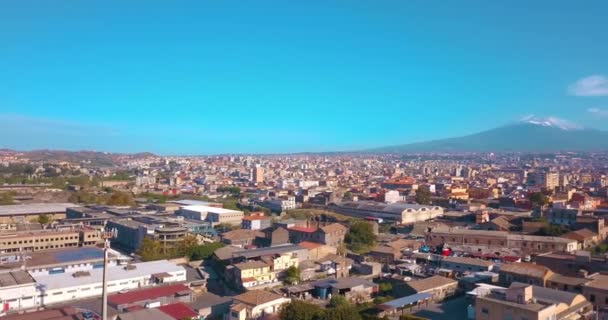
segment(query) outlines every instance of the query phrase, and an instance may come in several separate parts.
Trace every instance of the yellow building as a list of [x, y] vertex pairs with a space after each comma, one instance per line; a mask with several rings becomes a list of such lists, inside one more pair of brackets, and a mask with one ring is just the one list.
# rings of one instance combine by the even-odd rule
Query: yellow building
[[239, 263], [234, 265], [235, 279], [236, 283], [242, 283], [242, 285], [246, 290], [253, 287], [260, 286], [270, 284], [278, 282], [275, 272], [271, 271], [271, 267], [267, 263], [260, 261], [249, 261], [247, 262]]
[[299, 267], [299, 261], [298, 257], [291, 253], [281, 255], [277, 255], [273, 257], [267, 258], [262, 256], [262, 260], [268, 262], [271, 266], [272, 271], [279, 273], [291, 267]]

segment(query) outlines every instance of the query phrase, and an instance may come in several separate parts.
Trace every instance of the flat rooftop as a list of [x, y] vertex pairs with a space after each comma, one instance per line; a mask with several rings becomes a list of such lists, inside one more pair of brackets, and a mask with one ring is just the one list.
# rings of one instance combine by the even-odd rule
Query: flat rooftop
[[0, 287], [7, 287], [33, 283], [35, 282], [33, 278], [25, 271], [11, 271], [13, 272], [0, 273]]
[[[145, 262], [133, 264], [136, 268], [129, 270], [125, 270], [124, 265], [112, 267], [108, 267], [108, 281], [116, 281], [141, 277], [146, 277], [157, 273], [180, 272], [186, 273], [185, 268], [165, 260]], [[52, 290], [101, 283], [103, 269], [93, 269], [87, 271], [91, 274], [87, 276], [75, 277], [70, 273], [66, 273], [50, 275], [38, 275], [34, 276], [35, 281], [47, 290]]]
[[[37, 267], [59, 265], [66, 265], [74, 263], [81, 263], [88, 262], [103, 261], [103, 251], [101, 248], [93, 247], [84, 247], [80, 248], [72, 248], [34, 252], [29, 252], [27, 255], [27, 268]], [[22, 262], [20, 261], [14, 263], [10, 263], [9, 266], [12, 265], [21, 266]], [[2, 256], [11, 256], [18, 255], [18, 253], [14, 253], [10, 254], [5, 254]], [[116, 256], [110, 253], [110, 259], [116, 258]]]
[[181, 209], [200, 212], [209, 212], [219, 214], [239, 213], [243, 213], [242, 211], [220, 208], [208, 206], [200, 205], [187, 205], [189, 206], [185, 206]]
[[33, 214], [31, 215], [38, 214], [65, 213], [67, 208], [79, 207], [78, 205], [70, 203], [36, 203], [32, 204], [5, 205], [0, 206], [0, 216], [22, 215]]

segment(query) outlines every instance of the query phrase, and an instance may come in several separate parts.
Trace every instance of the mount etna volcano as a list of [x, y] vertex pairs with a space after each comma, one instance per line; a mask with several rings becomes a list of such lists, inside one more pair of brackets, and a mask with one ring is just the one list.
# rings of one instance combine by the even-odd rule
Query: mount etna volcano
[[465, 136], [400, 145], [383, 147], [367, 151], [376, 152], [389, 152], [393, 153], [408, 152], [549, 152], [572, 151], [584, 152], [595, 151], [608, 151], [608, 131], [577, 127], [554, 119], [543, 120], [527, 119], [520, 122]]

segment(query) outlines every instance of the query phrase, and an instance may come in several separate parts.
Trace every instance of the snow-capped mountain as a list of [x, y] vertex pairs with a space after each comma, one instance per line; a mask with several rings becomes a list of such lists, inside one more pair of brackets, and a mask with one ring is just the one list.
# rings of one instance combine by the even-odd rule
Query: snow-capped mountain
[[580, 130], [585, 128], [572, 122], [567, 120], [561, 119], [554, 117], [541, 118], [533, 115], [529, 115], [522, 118], [519, 122], [543, 126], [546, 127], [551, 127], [558, 128], [564, 130]]
[[377, 152], [547, 152], [570, 151], [608, 151], [608, 132], [592, 129], [587, 129], [564, 120], [553, 118], [542, 119], [535, 117], [526, 117], [520, 121], [512, 124], [465, 136], [379, 148], [368, 151]]

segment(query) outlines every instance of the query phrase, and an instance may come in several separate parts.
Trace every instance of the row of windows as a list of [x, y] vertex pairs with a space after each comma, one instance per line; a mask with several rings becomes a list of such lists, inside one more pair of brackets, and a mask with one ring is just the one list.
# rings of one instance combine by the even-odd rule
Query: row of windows
[[1, 242], [0, 244], [5, 245], [27, 244], [30, 243], [48, 242], [55, 241], [74, 240], [78, 240], [78, 236], [69, 236], [71, 237], [67, 237], [47, 238], [40, 239], [36, 238], [35, 240], [21, 240], [17, 241], [17, 240], [13, 241], [9, 241]]

